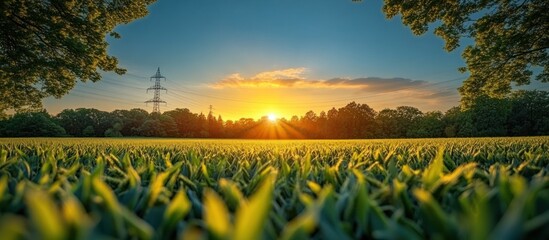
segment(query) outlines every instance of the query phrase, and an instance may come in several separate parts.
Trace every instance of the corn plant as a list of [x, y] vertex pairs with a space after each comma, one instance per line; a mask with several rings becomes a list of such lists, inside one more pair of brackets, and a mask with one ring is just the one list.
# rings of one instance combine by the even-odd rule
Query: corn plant
[[0, 139], [0, 235], [2, 239], [92, 239], [105, 238], [128, 239], [423, 239], [549, 239], [549, 137], [544, 137], [512, 138], [391, 140], [321, 140], [295, 141], [124, 139]]

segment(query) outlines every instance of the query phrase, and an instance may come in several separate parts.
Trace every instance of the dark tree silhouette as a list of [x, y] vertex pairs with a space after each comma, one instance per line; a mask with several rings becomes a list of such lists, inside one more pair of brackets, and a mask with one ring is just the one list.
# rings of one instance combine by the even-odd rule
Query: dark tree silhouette
[[37, 112], [19, 113], [0, 121], [0, 136], [59, 136], [66, 135], [78, 137], [110, 137], [133, 136], [194, 138], [242, 138], [293, 139], [313, 138], [326, 139], [400, 138], [499, 136], [549, 135], [549, 91], [517, 91], [504, 98], [493, 98], [485, 95], [478, 97], [468, 108], [454, 107], [444, 113], [436, 111], [423, 113], [419, 109], [409, 106], [400, 106], [394, 109], [383, 109], [378, 113], [366, 104], [352, 102], [341, 108], [334, 108], [319, 114], [309, 110], [302, 117], [292, 116], [290, 120], [281, 119], [274, 123], [268, 120], [266, 116], [260, 119], [242, 118], [236, 121], [223, 121], [221, 116], [215, 117], [211, 114], [193, 113], [188, 109], [178, 109], [167, 111], [162, 114], [154, 113], [150, 114], [141, 109], [117, 110], [109, 113], [95, 109], [66, 109], [53, 118], [44, 111]]

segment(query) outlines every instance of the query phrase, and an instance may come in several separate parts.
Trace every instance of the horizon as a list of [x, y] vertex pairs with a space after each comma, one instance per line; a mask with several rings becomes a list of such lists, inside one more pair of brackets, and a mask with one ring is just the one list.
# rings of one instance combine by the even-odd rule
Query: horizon
[[[305, 112], [293, 115], [288, 116], [284, 116], [278, 115], [274, 112], [269, 112], [264, 114], [257, 117], [246, 116], [242, 116], [234, 119], [228, 118], [221, 114], [215, 114], [215, 110], [213, 115], [216, 119], [221, 115], [223, 122], [230, 121], [237, 121], [241, 119], [252, 119], [255, 121], [263, 120], [264, 117], [271, 122], [273, 118], [277, 121], [284, 119], [288, 121], [294, 116], [303, 117], [309, 110], [305, 111]], [[54, 117], [60, 113], [64, 110], [91, 109], [95, 109], [101, 111], [112, 113], [113, 111], [122, 110], [128, 110], [138, 109], [146, 111], [149, 115], [155, 113], [151, 111], [152, 105], [147, 108], [138, 107], [136, 108], [124, 108], [109, 110], [105, 110], [97, 108], [89, 107], [67, 108], [55, 113], [51, 112], [44, 108], [48, 114]], [[398, 107], [412, 107], [417, 109], [423, 113], [434, 112], [440, 111], [443, 114], [452, 108], [460, 105], [453, 106], [445, 110], [441, 110], [425, 111], [421, 109], [414, 106], [406, 105], [396, 106], [392, 108], [377, 109], [371, 108], [377, 113], [385, 109], [395, 109]], [[208, 117], [209, 111], [200, 112], [196, 112], [191, 109], [184, 107], [181, 108], [177, 108], [166, 110], [162, 110], [160, 113], [161, 115], [167, 112], [179, 109], [188, 109], [191, 113], [199, 115], [202, 114]], [[319, 112], [311, 110], [318, 116], [322, 112], [326, 113], [333, 108], [338, 110], [353, 102], [352, 101], [339, 106], [334, 106], [327, 109], [321, 109]], [[369, 104], [354, 101], [355, 103], [360, 104], [365, 104], [371, 107]]]

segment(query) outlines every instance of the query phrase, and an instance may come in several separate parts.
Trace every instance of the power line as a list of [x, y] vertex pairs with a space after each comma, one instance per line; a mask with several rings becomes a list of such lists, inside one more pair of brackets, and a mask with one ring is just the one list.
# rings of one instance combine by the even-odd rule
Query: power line
[[92, 98], [100, 100], [105, 100], [106, 97], [109, 97], [111, 102], [116, 102], [124, 104], [129, 105], [135, 106], [137, 102], [133, 102], [129, 101], [126, 99], [110, 97], [106, 95], [102, 95], [76, 89], [72, 91], [71, 95], [78, 96], [84, 98]]
[[[412, 86], [410, 87], [401, 88], [379, 93], [372, 94], [365, 96], [360, 96], [349, 98], [349, 97], [324, 101], [306, 102], [283, 102], [285, 104], [295, 104], [306, 105], [322, 103], [329, 103], [346, 101], [350, 101], [360, 99], [365, 99], [381, 95], [383, 95], [400, 91], [414, 89], [418, 86]], [[231, 98], [213, 96], [211, 95], [201, 94], [189, 91], [175, 89], [171, 91], [181, 92], [203, 97], [221, 100], [237, 102], [255, 104], [280, 104], [281, 102], [261, 102], [244, 100]], [[461, 80], [465, 79], [467, 77], [460, 77], [462, 78], [457, 78], [435, 83], [422, 85], [423, 88], [433, 86], [439, 85], [445, 83]]]
[[[85, 85], [80, 85], [79, 88], [82, 88], [94, 90], [98, 92], [103, 92], [110, 93], [114, 94], [111, 96], [107, 96], [105, 97], [111, 98], [112, 96], [116, 96], [122, 94], [126, 95], [134, 99], [140, 98], [143, 96], [141, 95], [136, 95], [126, 91], [114, 91], [110, 89], [99, 89], [91, 86]], [[146, 90], [143, 88], [139, 90]]]
[[[350, 97], [329, 100], [325, 101], [305, 102], [265, 102], [251, 101], [239, 99], [215, 96], [211, 95], [197, 93], [192, 91], [188, 91], [176, 89], [172, 90], [170, 95], [169, 93], [167, 97], [176, 99], [176, 102], [185, 102], [200, 109], [204, 109], [204, 104], [181, 94], [175, 92], [180, 92], [202, 97], [236, 102], [256, 104], [279, 104], [283, 103], [287, 105], [283, 108], [294, 108], [294, 109], [307, 107], [312, 108], [316, 108], [333, 107], [333, 105], [326, 105], [321, 103], [331, 103], [356, 100], [361, 99], [365, 99], [387, 94], [389, 93], [411, 89], [416, 89], [418, 86], [411, 86], [409, 87], [395, 89], [387, 92], [372, 94], [365, 96], [361, 96], [349, 98]], [[118, 81], [109, 77], [105, 78], [116, 82], [106, 81], [105, 83], [133, 89], [142, 90], [144, 89], [133, 86], [127, 84], [129, 83], [122, 81]], [[434, 83], [421, 85], [425, 87], [433, 86], [464, 79], [466, 78], [458, 78]], [[385, 100], [369, 102], [369, 104], [380, 102], [388, 102]], [[180, 88], [189, 89], [189, 88], [177, 84]], [[131, 75], [138, 78], [145, 78], [134, 74]], [[448, 96], [443, 96], [443, 98], [452, 97], [455, 96], [450, 95]], [[112, 99], [112, 96], [100, 95]], [[295, 106], [287, 106], [289, 104], [293, 104]], [[302, 107], [296, 105], [308, 105]], [[115, 99], [125, 100], [120, 98], [114, 98]], [[166, 89], [161, 87], [161, 91]], [[179, 99], [187, 99], [184, 101]], [[161, 100], [164, 104], [166, 102]], [[122, 92], [126, 94], [128, 92]], [[117, 92], [116, 94], [121, 94]], [[159, 72], [159, 68], [157, 72]]]
[[[365, 99], [381, 95], [383, 95], [400, 91], [415, 89], [419, 87], [425, 88], [447, 83], [466, 79], [468, 77], [461, 77], [433, 83], [427, 84], [419, 86], [411, 86], [392, 90], [380, 93], [376, 93], [365, 96], [349, 97], [329, 100], [325, 101], [305, 102], [283, 102], [285, 104], [306, 105], [322, 103], [330, 103], [346, 101], [351, 101], [359, 99]], [[183, 93], [191, 94], [200, 97], [204, 97], [214, 99], [229, 101], [244, 103], [253, 104], [280, 104], [281, 102], [273, 102], [251, 101], [247, 100], [216, 96], [194, 92], [189, 88], [178, 84], [172, 81], [169, 85], [175, 84], [180, 88], [189, 90], [173, 89], [173, 86], [171, 91], [175, 91]], [[130, 74], [134, 77], [141, 78], [145, 78], [135, 74]]]
[[90, 92], [83, 90], [79, 89], [75, 89], [72, 91], [81, 93], [86, 94], [88, 94], [94, 96], [99, 96], [103, 98], [108, 98], [121, 101], [124, 101], [128, 103], [138, 103], [136, 102], [128, 101], [127, 99], [115, 97], [107, 95], [91, 92]]

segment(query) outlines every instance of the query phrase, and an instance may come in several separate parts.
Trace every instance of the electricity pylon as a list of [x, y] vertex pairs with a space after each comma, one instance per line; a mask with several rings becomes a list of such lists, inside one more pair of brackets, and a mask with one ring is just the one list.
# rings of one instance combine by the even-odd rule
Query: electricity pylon
[[166, 81], [165, 77], [161, 75], [160, 70], [158, 67], [156, 74], [150, 78], [151, 82], [154, 78], [155, 80], [155, 84], [147, 89], [147, 94], [149, 90], [154, 90], [154, 98], [144, 102], [147, 103], [153, 103], [153, 113], [159, 113], [160, 115], [160, 109], [159, 104], [162, 103], [166, 103], [166, 101], [161, 100], [160, 97], [160, 91], [163, 90], [167, 93], [167, 89], [161, 86], [160, 82], [162, 82], [159, 80], [163, 79]]

